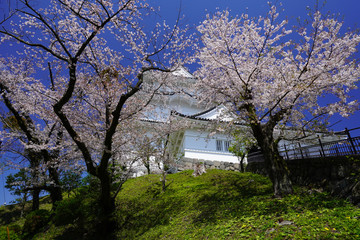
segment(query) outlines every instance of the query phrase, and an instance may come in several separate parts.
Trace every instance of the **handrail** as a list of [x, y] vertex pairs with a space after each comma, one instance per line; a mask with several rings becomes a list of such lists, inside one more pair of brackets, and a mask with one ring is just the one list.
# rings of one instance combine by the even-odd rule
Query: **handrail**
[[304, 142], [302, 147], [300, 142], [298, 142], [281, 146], [285, 150], [279, 151], [280, 155], [284, 157], [284, 159], [289, 160], [296, 159], [313, 158], [326, 157], [337, 156], [360, 155], [360, 137], [353, 137], [350, 135], [350, 131], [360, 129], [360, 127], [355, 128], [348, 130], [347, 128], [343, 131], [347, 138], [339, 140], [329, 142], [325, 142], [318, 138], [319, 144], [308, 145], [304, 146]]

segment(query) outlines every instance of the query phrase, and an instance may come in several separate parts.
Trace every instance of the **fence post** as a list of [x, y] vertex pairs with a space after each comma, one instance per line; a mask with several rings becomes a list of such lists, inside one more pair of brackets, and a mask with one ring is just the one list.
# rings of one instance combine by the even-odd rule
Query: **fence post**
[[338, 149], [338, 145], [336, 144], [335, 146], [336, 156], [340, 156], [339, 150]]
[[345, 127], [345, 132], [347, 135], [349, 140], [352, 147], [352, 151], [356, 156], [357, 152], [356, 149], [351, 137], [349, 130], [346, 128]]
[[319, 135], [318, 134], [318, 139], [321, 149], [320, 154], [324, 157], [326, 157], [322, 143]]
[[298, 145], [299, 145], [300, 152], [301, 154], [303, 160], [304, 158], [303, 152], [301, 147], [301, 143], [299, 141]]
[[284, 144], [285, 153], [286, 153], [287, 160], [289, 160], [288, 152], [286, 148], [286, 145]]

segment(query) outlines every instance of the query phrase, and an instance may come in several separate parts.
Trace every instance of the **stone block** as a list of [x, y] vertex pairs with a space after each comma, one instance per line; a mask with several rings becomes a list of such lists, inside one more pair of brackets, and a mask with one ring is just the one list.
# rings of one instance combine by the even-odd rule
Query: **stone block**
[[214, 164], [214, 162], [212, 161], [205, 161], [205, 164], [209, 166], [215, 165]]

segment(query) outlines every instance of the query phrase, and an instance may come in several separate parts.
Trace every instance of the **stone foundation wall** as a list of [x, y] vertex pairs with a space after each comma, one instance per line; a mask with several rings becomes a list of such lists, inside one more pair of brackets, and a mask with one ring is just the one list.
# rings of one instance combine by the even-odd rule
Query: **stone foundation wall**
[[[360, 206], [360, 156], [355, 157], [339, 157], [310, 159], [303, 159], [286, 161], [289, 169], [292, 182], [298, 185], [308, 186], [316, 188], [322, 188], [336, 196], [350, 200], [353, 203]], [[197, 164], [204, 164], [206, 169], [216, 169], [236, 171], [240, 171], [240, 164], [238, 163], [223, 162], [217, 161], [209, 161], [198, 159], [192, 159], [184, 158], [181, 162], [177, 164], [177, 169], [181, 171], [189, 169], [194, 170]], [[250, 161], [246, 167], [246, 171], [264, 175], [267, 175], [264, 162], [258, 161]]]
[[[332, 157], [312, 159], [302, 159], [286, 161], [290, 173], [290, 177], [293, 183], [304, 186], [309, 186], [317, 188], [322, 188], [336, 196], [348, 199], [355, 204], [360, 205], [360, 156], [355, 156], [353, 157]], [[260, 174], [267, 175], [264, 162], [250, 162], [245, 170], [247, 171]]]

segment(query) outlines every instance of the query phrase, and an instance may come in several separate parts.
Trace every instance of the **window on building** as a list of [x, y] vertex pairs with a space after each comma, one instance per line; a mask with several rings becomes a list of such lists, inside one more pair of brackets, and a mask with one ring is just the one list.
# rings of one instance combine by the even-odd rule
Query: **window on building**
[[219, 151], [224, 151], [228, 152], [229, 150], [230, 144], [231, 146], [231, 141], [216, 140], [216, 150]]
[[229, 141], [224, 141], [224, 151], [229, 151], [230, 146], [231, 142]]
[[223, 147], [222, 140], [216, 140], [216, 150], [219, 151], [223, 151]]

